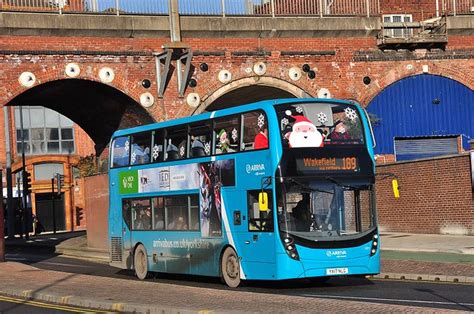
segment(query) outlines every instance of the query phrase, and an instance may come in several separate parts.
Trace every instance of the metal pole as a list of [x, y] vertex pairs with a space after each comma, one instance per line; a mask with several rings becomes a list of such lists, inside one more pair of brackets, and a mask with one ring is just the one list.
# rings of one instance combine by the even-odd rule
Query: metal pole
[[319, 4], [320, 16], [322, 19], [323, 15], [323, 5], [322, 0], [319, 0]]
[[116, 11], [116, 15], [118, 16], [120, 15], [119, 11], [120, 7], [119, 4], [119, 0], [116, 0], [115, 3]]
[[[25, 232], [25, 236], [27, 240], [29, 239], [28, 224], [27, 205], [27, 194], [25, 190], [25, 186], [23, 185], [22, 193], [23, 205], [23, 229]], [[25, 175], [26, 167], [26, 162], [24, 148], [24, 137], [23, 118], [23, 114], [22, 107], [20, 104], [20, 127], [21, 137], [22, 155], [22, 169], [23, 167], [22, 175], [22, 179]]]
[[55, 212], [56, 214], [55, 205], [55, 201], [54, 184], [54, 175], [53, 178], [51, 180], [51, 186], [52, 192], [51, 197], [52, 201], [53, 219], [53, 233], [56, 234], [56, 219]]
[[369, 0], [366, 0], [367, 17], [370, 17], [370, 4]]
[[[11, 167], [11, 157], [10, 134], [9, 111], [7, 106], [3, 106], [4, 116], [4, 120], [5, 126], [4, 130], [5, 134], [5, 139], [6, 161], [6, 173], [7, 195], [7, 212], [8, 234], [8, 238], [14, 238], [15, 234], [15, 214], [13, 206], [13, 187]], [[3, 196], [3, 189], [2, 194]]]
[[456, 0], [454, 0], [452, 1], [453, 7], [453, 15], [456, 16]]
[[436, 5], [435, 3], [436, 7], [436, 17], [439, 17], [439, 0], [436, 0]]
[[272, 17], [274, 18], [276, 14], [275, 13], [275, 5], [274, 0], [271, 0], [271, 5]]
[[178, 0], [169, 0], [169, 16], [170, 32], [171, 42], [181, 42], [180, 31], [179, 13]]
[[98, 12], [98, 0], [92, 0], [91, 7], [92, 12]]
[[2, 193], [0, 196], [0, 262], [4, 262], [5, 260], [5, 238], [4, 227], [5, 229], [4, 220], [4, 216], [3, 195], [3, 169], [0, 169], [0, 191], [1, 189]]
[[225, 6], [225, 0], [221, 0], [222, 16], [224, 17], [226, 16], [225, 11], [226, 13]]

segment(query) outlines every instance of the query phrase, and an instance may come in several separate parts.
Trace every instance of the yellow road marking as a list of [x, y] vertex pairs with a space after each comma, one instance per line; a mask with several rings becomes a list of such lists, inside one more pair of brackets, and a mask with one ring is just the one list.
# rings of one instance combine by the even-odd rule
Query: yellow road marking
[[[87, 311], [83, 308], [72, 307], [70, 306], [56, 305], [37, 301], [21, 299], [17, 298], [2, 296], [0, 296], [0, 301], [10, 302], [34, 306], [45, 308], [61, 310], [70, 312], [83, 313], [112, 313], [114, 312], [110, 312], [100, 311], [102, 312], [94, 311]], [[70, 296], [66, 296], [61, 298], [61, 300], [63, 300], [72, 297]]]

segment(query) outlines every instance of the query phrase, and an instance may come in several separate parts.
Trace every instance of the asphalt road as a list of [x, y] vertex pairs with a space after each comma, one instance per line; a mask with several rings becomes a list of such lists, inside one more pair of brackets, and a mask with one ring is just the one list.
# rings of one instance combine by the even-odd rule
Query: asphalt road
[[[362, 278], [334, 278], [323, 284], [315, 284], [305, 280], [298, 280], [279, 282], [267, 282], [257, 281], [246, 282], [241, 290], [256, 293], [270, 293], [311, 298], [329, 298], [337, 300], [345, 300], [414, 306], [421, 306], [442, 309], [450, 309], [468, 311], [474, 311], [474, 285], [436, 282], [403, 281], [385, 280], [377, 280]], [[134, 277], [134, 272], [121, 270], [111, 267], [107, 264], [58, 256], [49, 252], [39, 251], [32, 252], [30, 248], [26, 249], [18, 248], [13, 250], [9, 248], [6, 255], [7, 260], [20, 262], [29, 264], [38, 268], [72, 273], [76, 273], [125, 279], [130, 280], [139, 280]], [[216, 278], [162, 274], [158, 274], [157, 277], [149, 280], [156, 283], [199, 287], [220, 290], [229, 289]]]

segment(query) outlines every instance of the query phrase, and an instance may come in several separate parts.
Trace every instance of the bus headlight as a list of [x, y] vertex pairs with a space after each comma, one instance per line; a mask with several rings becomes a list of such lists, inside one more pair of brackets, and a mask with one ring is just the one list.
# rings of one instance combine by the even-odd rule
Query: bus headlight
[[295, 245], [294, 244], [294, 239], [287, 235], [283, 238], [283, 242], [285, 249], [286, 252], [292, 259], [299, 260], [299, 256]]
[[379, 245], [378, 240], [379, 237], [376, 233], [373, 237], [372, 245], [370, 255], [371, 256], [375, 255], [377, 251], [378, 243]]

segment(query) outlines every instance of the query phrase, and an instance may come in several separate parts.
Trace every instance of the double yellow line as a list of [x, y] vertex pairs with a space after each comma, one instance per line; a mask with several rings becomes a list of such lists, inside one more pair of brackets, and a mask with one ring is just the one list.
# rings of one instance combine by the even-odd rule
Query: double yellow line
[[51, 304], [37, 301], [21, 299], [17, 298], [2, 296], [0, 296], [0, 301], [8, 302], [12, 303], [23, 304], [31, 306], [39, 307], [43, 308], [59, 310], [70, 312], [79, 313], [113, 313], [115, 312], [95, 311], [91, 311], [86, 309], [68, 306], [58, 305]]

